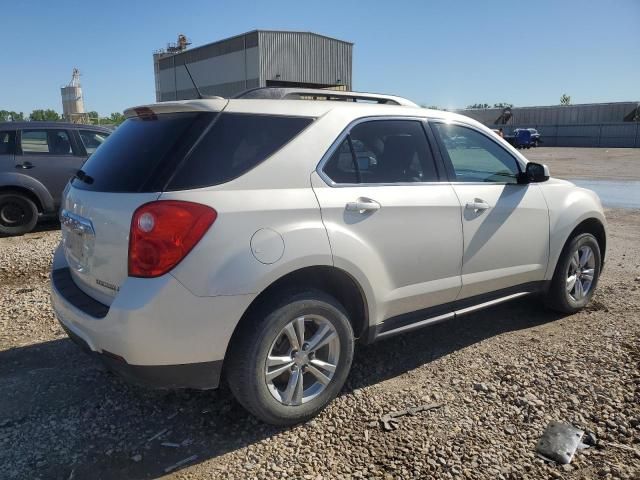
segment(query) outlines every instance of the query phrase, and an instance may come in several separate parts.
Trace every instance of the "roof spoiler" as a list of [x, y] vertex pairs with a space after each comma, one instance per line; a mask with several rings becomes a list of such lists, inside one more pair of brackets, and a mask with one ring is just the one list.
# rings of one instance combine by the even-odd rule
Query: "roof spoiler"
[[198, 112], [223, 111], [229, 100], [222, 97], [209, 97], [201, 99], [182, 101], [170, 101], [138, 106], [124, 110], [124, 114], [126, 118], [137, 117], [150, 117], [157, 114], [191, 112]]
[[396, 96], [371, 93], [319, 89], [299, 88], [259, 87], [258, 88], [250, 89], [240, 93], [232, 98], [241, 99], [278, 99], [301, 100], [320, 100], [339, 101], [362, 102], [392, 105], [396, 105], [418, 107], [415, 103], [405, 98]]

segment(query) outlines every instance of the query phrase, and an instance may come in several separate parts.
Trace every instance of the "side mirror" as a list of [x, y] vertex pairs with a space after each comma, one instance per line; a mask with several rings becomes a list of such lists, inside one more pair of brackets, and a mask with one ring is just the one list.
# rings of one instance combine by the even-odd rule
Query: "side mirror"
[[533, 162], [528, 162], [526, 166], [525, 172], [520, 175], [520, 179], [519, 183], [536, 183], [543, 182], [547, 181], [550, 177], [549, 169], [546, 165]]

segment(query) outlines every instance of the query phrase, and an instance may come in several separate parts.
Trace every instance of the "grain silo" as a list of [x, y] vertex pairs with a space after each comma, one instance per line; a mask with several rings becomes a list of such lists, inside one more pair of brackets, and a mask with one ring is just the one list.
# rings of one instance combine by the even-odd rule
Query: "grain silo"
[[88, 114], [85, 113], [82, 89], [80, 83], [80, 73], [78, 69], [74, 67], [72, 74], [72, 79], [68, 85], [61, 88], [61, 92], [63, 109], [63, 116], [65, 120], [75, 123], [88, 123]]

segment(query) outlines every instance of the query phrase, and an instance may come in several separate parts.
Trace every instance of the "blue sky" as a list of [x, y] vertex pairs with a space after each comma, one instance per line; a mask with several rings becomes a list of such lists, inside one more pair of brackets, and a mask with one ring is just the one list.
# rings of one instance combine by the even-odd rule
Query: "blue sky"
[[424, 104], [450, 108], [476, 103], [510, 102], [516, 105], [540, 105], [557, 104], [562, 93], [571, 95], [573, 103], [640, 100], [640, 0], [564, 1], [539, 0], [534, 2], [453, 0], [423, 1], [359, 1], [350, 0], [314, 2], [295, 1], [229, 2], [197, 0], [119, 1], [26, 0], [5, 2], [0, 15], [3, 43], [0, 66], [0, 109], [29, 112], [35, 108], [52, 108], [61, 112], [59, 88], [68, 82], [74, 65], [81, 69], [86, 108], [107, 114], [130, 106], [155, 101], [152, 52], [184, 32], [197, 46], [257, 28], [311, 31], [354, 42], [353, 86], [355, 90], [394, 93]]

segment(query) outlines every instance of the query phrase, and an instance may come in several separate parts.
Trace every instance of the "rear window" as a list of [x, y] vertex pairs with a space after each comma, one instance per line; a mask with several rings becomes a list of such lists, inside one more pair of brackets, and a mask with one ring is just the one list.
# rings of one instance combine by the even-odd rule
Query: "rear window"
[[170, 175], [189, 149], [197, 140], [206, 126], [218, 115], [213, 112], [200, 113], [196, 112], [188, 112], [145, 116], [129, 118], [115, 130], [101, 146], [91, 155], [81, 169], [90, 178], [86, 182], [74, 177], [73, 186], [81, 189], [106, 192], [150, 192], [161, 191]]
[[224, 183], [236, 178], [253, 168], [277, 151], [297, 135], [312, 122], [311, 118], [246, 114], [222, 113], [212, 127], [180, 167], [168, 185], [167, 190], [181, 190], [202, 187]]
[[75, 178], [73, 182], [74, 187], [89, 190], [109, 192], [148, 192], [191, 189], [223, 183], [238, 177], [266, 159], [302, 131], [313, 120], [308, 118], [248, 114], [187, 112], [170, 114], [148, 115], [127, 119], [82, 166], [85, 181]]

